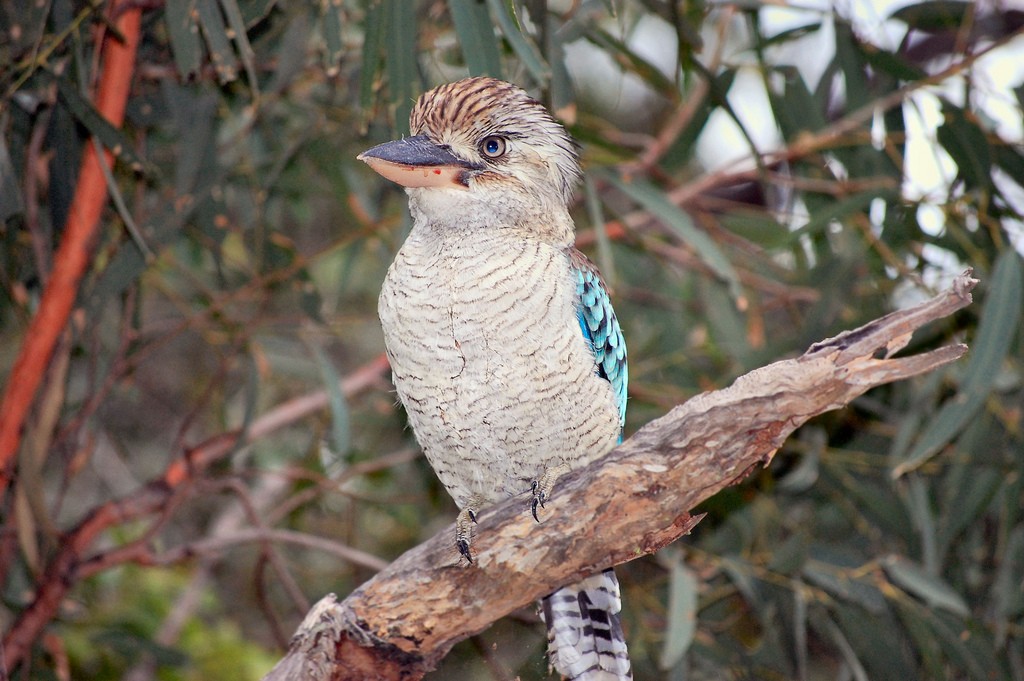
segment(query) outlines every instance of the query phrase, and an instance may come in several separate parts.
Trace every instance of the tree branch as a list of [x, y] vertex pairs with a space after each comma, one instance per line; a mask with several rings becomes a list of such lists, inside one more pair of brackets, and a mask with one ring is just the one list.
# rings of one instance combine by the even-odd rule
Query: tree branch
[[[326, 389], [286, 401], [254, 420], [246, 430], [232, 430], [210, 437], [172, 459], [163, 471], [140, 488], [122, 497], [109, 500], [91, 510], [71, 529], [61, 536], [58, 548], [36, 583], [31, 602], [20, 613], [0, 640], [0, 681], [4, 680], [3, 669], [14, 669], [23, 661], [48, 624], [55, 616], [64, 598], [81, 579], [115, 565], [131, 561], [152, 561], [153, 554], [148, 539], [194, 482], [202, 478], [208, 467], [227, 456], [243, 443], [256, 441], [326, 406], [329, 398]], [[150, 520], [152, 530], [137, 541], [93, 555], [87, 553], [107, 530], [141, 520]], [[374, 384], [388, 367], [386, 357], [382, 354], [342, 380], [341, 389], [346, 396], [351, 396]]]
[[339, 603], [332, 594], [316, 605], [299, 628], [287, 656], [264, 678], [268, 681], [291, 679], [417, 679], [434, 667], [456, 642], [480, 631], [499, 618], [593, 571], [656, 551], [690, 531], [701, 517], [689, 515], [690, 509], [772, 459], [775, 452], [796, 428], [819, 413], [842, 407], [872, 387], [925, 373], [960, 358], [968, 348], [960, 343], [909, 357], [891, 357], [908, 343], [913, 331], [970, 304], [975, 281], [967, 270], [944, 293], [914, 308], [899, 311], [814, 345], [800, 358], [780, 361], [744, 375], [727, 388], [697, 396], [650, 423], [600, 461], [561, 479], [539, 527], [530, 517], [527, 493], [485, 510], [479, 517], [474, 566], [460, 565], [451, 527], [406, 553]]
[[[64, 331], [78, 292], [80, 282], [92, 260], [92, 247], [102, 210], [106, 203], [107, 187], [95, 145], [86, 143], [75, 192], [50, 277], [46, 284], [38, 310], [30, 323], [0, 402], [0, 495], [5, 491], [12, 478], [13, 459], [19, 445], [21, 430], [58, 339]], [[103, 66], [95, 100], [97, 109], [115, 129], [122, 125], [140, 35], [141, 8], [126, 2], [114, 1], [111, 9], [123, 42], [110, 33], [102, 42]], [[110, 165], [114, 155], [106, 150], [106, 163]]]

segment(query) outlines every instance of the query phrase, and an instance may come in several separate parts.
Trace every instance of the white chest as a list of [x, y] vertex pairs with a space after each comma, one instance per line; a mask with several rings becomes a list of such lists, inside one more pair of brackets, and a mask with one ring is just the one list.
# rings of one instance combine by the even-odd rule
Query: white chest
[[470, 494], [493, 500], [524, 490], [550, 465], [592, 460], [612, 448], [618, 435], [618, 416], [609, 384], [595, 375], [593, 357], [577, 326], [574, 283], [566, 253], [549, 244], [527, 239], [501, 239], [479, 234], [447, 239], [425, 238], [414, 231], [390, 268], [380, 297], [379, 310], [396, 386], [417, 437], [437, 473], [461, 507]]

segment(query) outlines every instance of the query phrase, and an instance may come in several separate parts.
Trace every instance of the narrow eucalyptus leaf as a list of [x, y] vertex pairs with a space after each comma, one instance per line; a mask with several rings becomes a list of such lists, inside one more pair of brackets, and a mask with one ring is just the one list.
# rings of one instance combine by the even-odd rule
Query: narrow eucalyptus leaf
[[1018, 333], [1024, 299], [1024, 278], [1020, 256], [1013, 249], [1006, 249], [999, 255], [991, 280], [988, 294], [981, 312], [981, 318], [964, 373], [965, 378], [958, 394], [944, 404], [922, 430], [923, 436], [894, 470], [893, 475], [898, 476], [921, 465], [948, 444], [978, 412], [995, 384], [1013, 340]]
[[737, 301], [744, 296], [737, 274], [729, 260], [715, 242], [696, 227], [688, 214], [668, 200], [663, 192], [644, 179], [634, 178], [628, 182], [609, 172], [600, 171], [599, 176], [617, 188], [661, 220], [668, 227], [686, 244], [693, 249], [699, 258], [721, 279], [728, 285], [732, 297]]
[[186, 80], [190, 80], [196, 75], [200, 68], [202, 60], [202, 45], [199, 34], [199, 28], [195, 18], [195, 0], [164, 3], [164, 15], [176, 67], [181, 77]]
[[536, 82], [543, 85], [547, 83], [550, 77], [550, 69], [541, 56], [535, 45], [522, 32], [510, 0], [487, 0], [489, 6], [495, 19], [500, 27], [505, 38]]
[[476, 0], [448, 0], [448, 5], [455, 28], [457, 38], [462, 49], [462, 53], [471, 76], [486, 75], [501, 78], [502, 74], [500, 55], [494, 28], [487, 5]]
[[681, 553], [673, 563], [669, 577], [669, 585], [668, 622], [664, 645], [659, 662], [662, 669], [668, 669], [675, 666], [685, 655], [691, 644], [696, 630], [698, 583], [697, 577], [684, 562]]
[[81, 94], [76, 86], [66, 77], [62, 75], [52, 77], [56, 82], [60, 97], [76, 120], [98, 139], [104, 148], [109, 151], [119, 160], [127, 164], [134, 171], [155, 179], [158, 175], [157, 169], [151, 164], [135, 152], [135, 144], [120, 129], [113, 127], [107, 119]]
[[238, 76], [236, 55], [231, 46], [227, 28], [219, 6], [215, 0], [196, 0], [199, 23], [203, 33], [214, 69], [221, 83], [226, 83], [235, 80]]
[[350, 414], [348, 403], [341, 389], [341, 378], [335, 369], [333, 364], [322, 348], [317, 347], [314, 351], [328, 397], [328, 402], [332, 416], [331, 429], [332, 449], [337, 456], [347, 452], [351, 445], [351, 437]]
[[921, 599], [930, 606], [944, 609], [963, 617], [969, 616], [970, 610], [963, 597], [944, 581], [902, 556], [891, 556], [882, 562], [883, 567], [892, 581], [905, 590]]

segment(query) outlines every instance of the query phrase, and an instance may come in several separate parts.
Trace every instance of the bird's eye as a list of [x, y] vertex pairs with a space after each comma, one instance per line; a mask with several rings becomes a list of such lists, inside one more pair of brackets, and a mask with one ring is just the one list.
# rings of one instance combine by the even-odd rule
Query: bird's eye
[[506, 152], [506, 143], [505, 139], [499, 136], [488, 136], [480, 143], [480, 152], [486, 157], [494, 159], [503, 156]]

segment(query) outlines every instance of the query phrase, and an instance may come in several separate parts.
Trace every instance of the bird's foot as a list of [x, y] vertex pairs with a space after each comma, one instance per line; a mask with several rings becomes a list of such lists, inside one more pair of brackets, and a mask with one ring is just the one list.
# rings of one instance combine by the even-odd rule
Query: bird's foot
[[539, 479], [535, 480], [532, 484], [532, 496], [531, 509], [534, 519], [539, 523], [538, 511], [538, 507], [543, 508], [551, 493], [558, 478], [559, 478], [570, 470], [567, 464], [563, 463], [546, 469]]
[[473, 563], [470, 547], [472, 538], [473, 525], [477, 523], [477, 514], [475, 508], [468, 507], [461, 510], [456, 521], [456, 546], [463, 557], [471, 564]]

